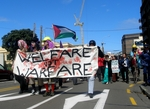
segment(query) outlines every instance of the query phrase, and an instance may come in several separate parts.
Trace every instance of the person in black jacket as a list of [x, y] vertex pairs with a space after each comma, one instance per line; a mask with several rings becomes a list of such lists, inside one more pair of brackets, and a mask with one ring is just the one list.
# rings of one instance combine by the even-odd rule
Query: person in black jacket
[[123, 82], [125, 82], [125, 75], [126, 77], [126, 83], [129, 84], [129, 79], [128, 72], [129, 66], [130, 68], [129, 60], [124, 52], [123, 57], [121, 60], [121, 62], [122, 70], [121, 70]]
[[[38, 84], [38, 92], [36, 89], [35, 82], [35, 78], [29, 78], [29, 84], [31, 84], [32, 88], [32, 95], [37, 94], [41, 94], [41, 89], [43, 85], [43, 79], [41, 78], [37, 78]], [[30, 52], [36, 52], [41, 50], [39, 39], [35, 37], [33, 37], [31, 41], [31, 44], [28, 50]]]

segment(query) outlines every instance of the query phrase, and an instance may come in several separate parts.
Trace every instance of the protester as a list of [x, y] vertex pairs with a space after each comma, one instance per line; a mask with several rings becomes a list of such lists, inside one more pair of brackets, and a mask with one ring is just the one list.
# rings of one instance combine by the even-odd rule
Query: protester
[[104, 78], [102, 83], [105, 84], [109, 84], [109, 81], [111, 81], [111, 76], [112, 78], [111, 74], [112, 76], [111, 67], [111, 61], [109, 59], [109, 55], [105, 55], [104, 64]]
[[[93, 98], [93, 94], [94, 86], [95, 75], [93, 74], [92, 76], [88, 78], [88, 94], [90, 98]], [[96, 42], [94, 40], [90, 40], [89, 45], [90, 46], [96, 46]], [[98, 53], [101, 58], [103, 58], [103, 53], [99, 48], [98, 46]], [[95, 74], [97, 72], [96, 70]]]
[[[19, 82], [20, 85], [20, 89], [19, 94], [21, 94], [25, 91], [28, 91], [28, 78], [25, 77], [20, 75], [15, 75], [15, 79]], [[23, 40], [19, 40], [18, 43], [19, 50], [18, 48], [17, 52], [21, 52], [25, 54], [27, 51], [27, 45], [25, 41]], [[12, 67], [13, 69], [14, 64]]]
[[149, 45], [146, 44], [144, 47], [144, 51], [143, 51], [140, 56], [141, 62], [142, 67], [143, 65], [143, 77], [145, 84], [143, 85], [150, 85], [150, 50], [149, 52], [150, 48], [149, 50]]
[[[46, 92], [42, 95], [45, 97], [50, 95], [53, 96], [54, 95], [55, 83], [55, 79], [54, 78], [52, 79], [46, 79], [46, 77], [43, 81], [45, 89], [46, 89]], [[43, 39], [44, 45], [42, 49], [43, 50], [47, 49], [51, 49], [55, 47], [53, 41], [52, 43], [51, 38], [47, 36], [48, 37], [46, 37]], [[51, 94], [50, 92], [49, 85], [49, 81], [51, 85]]]
[[122, 69], [121, 74], [122, 72], [122, 78], [124, 83], [125, 81], [125, 75], [126, 77], [126, 83], [129, 84], [128, 70], [129, 66], [129, 62], [128, 58], [127, 58], [125, 53], [124, 52], [123, 57], [121, 61]]
[[121, 75], [122, 77], [122, 72], [121, 74], [123, 67], [121, 64], [123, 63], [121, 63], [122, 61], [122, 57], [123, 59], [122, 55], [119, 55], [118, 59], [119, 63], [119, 70], [120, 68], [119, 75], [119, 79]]
[[99, 83], [102, 79], [103, 81], [104, 75], [104, 55], [100, 49], [100, 47], [98, 47], [99, 52], [98, 55], [98, 65], [97, 76], [99, 80]]
[[117, 73], [118, 75], [120, 70], [119, 67], [119, 63], [116, 56], [112, 56], [111, 66], [112, 72], [112, 81], [115, 82], [117, 81], [117, 76], [118, 78]]
[[[141, 54], [140, 50], [136, 48], [138, 47], [134, 44], [132, 47], [132, 51], [130, 53], [131, 58], [130, 63], [131, 71], [133, 76], [133, 73], [137, 73], [137, 77], [139, 77], [140, 73], [140, 68], [141, 68], [139, 55]], [[137, 79], [137, 78], [136, 77], [136, 79]]]
[[[29, 78], [29, 84], [31, 84], [32, 88], [32, 95], [37, 94], [41, 94], [41, 89], [43, 85], [43, 79], [41, 78], [37, 78], [38, 84], [38, 91], [36, 91], [35, 82], [35, 78]], [[31, 52], [35, 52], [41, 50], [40, 43], [38, 39], [39, 38], [34, 37], [33, 39], [32, 37], [31, 44], [28, 51]]]

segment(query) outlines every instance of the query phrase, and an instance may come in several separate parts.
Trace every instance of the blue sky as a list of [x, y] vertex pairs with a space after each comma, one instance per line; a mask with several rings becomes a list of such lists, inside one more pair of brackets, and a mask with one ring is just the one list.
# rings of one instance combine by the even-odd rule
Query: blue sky
[[[75, 21], [74, 14], [79, 17], [82, 1], [83, 0], [0, 0], [1, 7], [0, 14], [0, 47], [2, 44], [1, 38], [12, 30], [19, 29], [25, 29], [30, 28], [32, 31], [34, 23], [36, 23], [36, 33], [40, 38], [40, 26], [43, 25], [43, 36], [50, 36], [53, 40], [53, 32], [50, 28], [51, 28], [53, 24], [64, 26], [75, 31], [78, 37], [78, 41], [75, 42], [72, 38], [61, 39], [62, 42], [68, 42], [76, 45], [81, 43], [80, 26], [74, 26]], [[128, 34], [141, 33], [141, 30], [138, 29], [141, 24], [137, 21], [140, 19], [140, 14], [141, 0], [85, 0], [85, 2], [82, 14], [80, 21], [84, 23], [83, 30], [84, 28], [84, 43], [87, 44], [92, 39], [96, 41], [97, 45], [101, 46], [101, 43], [104, 42], [104, 47], [105, 51], [109, 51], [120, 50], [121, 52], [121, 39], [124, 34]], [[59, 42], [61, 40], [54, 40]]]

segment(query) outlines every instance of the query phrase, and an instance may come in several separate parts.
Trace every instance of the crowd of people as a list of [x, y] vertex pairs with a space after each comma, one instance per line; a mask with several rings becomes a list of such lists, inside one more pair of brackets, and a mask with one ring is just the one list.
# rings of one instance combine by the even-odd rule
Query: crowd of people
[[[107, 84], [119, 81], [120, 75], [122, 79], [122, 82], [126, 82], [128, 85], [130, 80], [129, 76], [129, 72], [133, 73], [136, 72], [138, 77], [140, 76], [140, 69], [143, 69], [143, 74], [145, 85], [150, 85], [150, 58], [149, 45], [145, 44], [144, 46], [144, 50], [143, 51], [139, 51], [135, 44], [132, 48], [132, 50], [130, 56], [127, 56], [124, 52], [123, 54], [119, 56], [104, 54], [101, 50], [99, 46], [97, 46], [98, 50], [98, 70], [93, 73], [93, 75], [87, 79], [88, 81], [88, 94], [91, 99], [93, 97], [94, 83], [95, 78], [98, 78], [98, 81], [104, 83], [102, 84]], [[56, 83], [56, 79], [52, 78], [53, 79], [41, 78], [36, 78], [38, 79], [32, 78], [27, 78], [20, 75], [15, 75], [15, 79], [20, 83], [20, 89], [19, 94], [23, 93], [24, 91], [28, 90], [28, 87], [29, 83], [32, 87], [32, 91], [31, 94], [33, 95], [38, 94], [42, 94], [41, 90], [43, 86], [46, 90], [44, 94], [43, 93], [44, 98], [46, 96], [51, 96], [55, 95]], [[44, 43], [43, 47], [39, 46], [41, 45], [38, 39], [34, 37], [31, 42], [31, 45], [28, 47], [26, 42], [24, 40], [20, 40], [18, 41], [18, 45], [19, 49], [16, 51], [27, 52], [34, 52], [42, 50], [55, 48], [55, 44], [52, 41], [50, 37], [46, 37], [43, 39], [43, 43]], [[89, 42], [89, 46], [96, 46], [96, 42], [94, 40], [90, 40]], [[59, 88], [63, 87], [62, 86], [63, 81], [60, 77], [58, 80], [57, 78], [59, 84]], [[37, 90], [35, 82], [35, 80], [37, 80], [38, 86], [38, 90]]]

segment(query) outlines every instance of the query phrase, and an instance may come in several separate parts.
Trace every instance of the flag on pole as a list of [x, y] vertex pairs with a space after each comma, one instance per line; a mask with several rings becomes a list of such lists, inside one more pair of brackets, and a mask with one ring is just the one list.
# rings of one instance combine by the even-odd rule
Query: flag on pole
[[61, 41], [60, 42], [60, 48], [63, 48], [63, 45]]
[[77, 39], [75, 31], [72, 30], [68, 28], [63, 26], [53, 25], [54, 35], [54, 39], [59, 39], [71, 37], [76, 41], [78, 38]]

